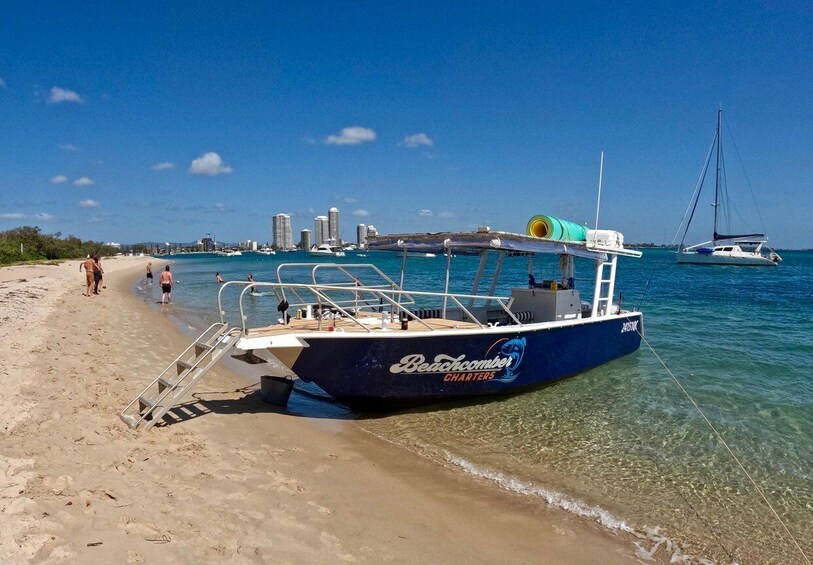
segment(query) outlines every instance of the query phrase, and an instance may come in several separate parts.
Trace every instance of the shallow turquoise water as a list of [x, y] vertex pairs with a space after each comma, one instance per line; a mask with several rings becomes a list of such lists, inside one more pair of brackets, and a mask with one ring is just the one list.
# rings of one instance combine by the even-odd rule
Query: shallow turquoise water
[[[576, 377], [530, 393], [490, 403], [453, 405], [360, 420], [363, 428], [438, 461], [495, 482], [498, 486], [539, 498], [640, 537], [640, 551], [649, 551], [661, 540], [658, 551], [724, 562], [757, 563], [795, 563], [802, 558], [766, 505], [653, 354], [644, 345], [639, 352]], [[809, 555], [813, 552], [813, 301], [813, 252], [781, 252], [785, 260], [779, 268], [745, 268], [675, 265], [672, 253], [647, 249], [642, 259], [620, 259], [618, 285], [625, 308], [638, 307], [644, 311], [647, 340], [716, 426]], [[203, 255], [176, 256], [172, 268], [179, 280], [171, 312], [195, 328], [217, 320], [215, 270], [227, 280], [243, 279], [251, 272], [256, 280], [273, 280], [279, 263], [312, 261], [304, 252], [272, 256], [248, 255], [232, 258]], [[445, 258], [409, 259], [406, 289], [442, 291]], [[478, 262], [476, 257], [455, 257], [453, 290], [467, 293]], [[507, 258], [500, 292], [527, 282], [527, 258]], [[387, 253], [370, 253], [364, 258], [349, 256], [340, 262], [374, 262], [397, 281], [400, 259]], [[248, 315], [275, 318], [276, 301], [271, 295], [248, 299]], [[537, 279], [553, 277], [553, 265], [540, 267], [537, 261]], [[576, 285], [588, 299], [593, 283], [586, 279]], [[591, 278], [591, 268], [577, 269], [577, 276]], [[138, 290], [142, 296], [154, 297], [158, 290]]]

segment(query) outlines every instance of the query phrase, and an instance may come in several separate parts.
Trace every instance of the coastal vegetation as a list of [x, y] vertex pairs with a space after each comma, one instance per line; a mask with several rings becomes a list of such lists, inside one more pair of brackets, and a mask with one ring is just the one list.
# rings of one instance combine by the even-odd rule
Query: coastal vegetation
[[49, 234], [43, 234], [39, 227], [24, 226], [0, 232], [0, 266], [19, 262], [81, 258], [91, 254], [112, 255], [120, 251], [117, 248], [97, 242], [89, 241], [84, 241], [74, 236], [68, 236], [63, 238], [61, 233]]

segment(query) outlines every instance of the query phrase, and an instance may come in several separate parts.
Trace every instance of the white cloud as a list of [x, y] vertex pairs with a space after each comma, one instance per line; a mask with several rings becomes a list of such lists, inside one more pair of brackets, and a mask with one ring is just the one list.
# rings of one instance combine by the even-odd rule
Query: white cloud
[[423, 209], [418, 211], [418, 215], [424, 217], [428, 217], [433, 215], [433, 214], [432, 210], [427, 209]]
[[62, 175], [53, 176], [50, 180], [51, 183], [56, 184], [64, 183], [68, 180], [66, 176]]
[[403, 141], [400, 145], [409, 148], [416, 148], [420, 146], [432, 147], [434, 143], [432, 139], [428, 137], [425, 133], [419, 133], [407, 136], [406, 136]]
[[316, 140], [308, 136], [303, 136], [302, 139], [302, 141], [310, 145], [314, 145], [318, 142]]
[[106, 221], [105, 218], [98, 216], [94, 216], [87, 220], [88, 223], [102, 223]]
[[45, 213], [37, 213], [35, 217], [40, 220], [45, 221], [49, 221], [53, 219], [54, 217], [53, 215]]
[[338, 135], [335, 134], [327, 136], [324, 140], [324, 144], [337, 145], [357, 145], [366, 142], [376, 140], [376, 134], [372, 129], [358, 126], [343, 128]]
[[84, 100], [74, 91], [54, 86], [51, 88], [48, 102], [54, 104], [63, 102], [84, 103]]
[[352, 215], [358, 217], [366, 217], [370, 216], [370, 214], [368, 210], [364, 209], [357, 209], [352, 212]]
[[99, 202], [92, 199], [87, 199], [79, 202], [79, 206], [83, 208], [96, 208], [100, 206]]
[[168, 162], [162, 162], [154, 165], [149, 168], [154, 171], [159, 171], [172, 169], [175, 167], [174, 163]]
[[438, 213], [438, 217], [443, 218], [452, 218], [456, 217], [455, 213], [453, 212], [446, 211]]
[[0, 219], [21, 219], [25, 218], [25, 215], [21, 213], [0, 213]]
[[226, 205], [222, 203], [215, 203], [214, 206], [214, 208], [221, 211], [226, 209]]
[[77, 179], [72, 183], [74, 186], [81, 187], [89, 186], [94, 184], [94, 181], [88, 177], [82, 177]]
[[59, 148], [65, 151], [70, 152], [78, 152], [80, 149], [76, 146], [72, 144], [59, 144]]
[[209, 176], [214, 176], [221, 174], [231, 173], [233, 169], [229, 166], [224, 165], [222, 158], [215, 152], [210, 152], [202, 155], [198, 158], [193, 160], [189, 168], [189, 172], [193, 174], [197, 174]]
[[358, 202], [358, 198], [353, 197], [344, 196], [339, 198], [340, 201], [349, 204], [353, 204], [357, 202]]

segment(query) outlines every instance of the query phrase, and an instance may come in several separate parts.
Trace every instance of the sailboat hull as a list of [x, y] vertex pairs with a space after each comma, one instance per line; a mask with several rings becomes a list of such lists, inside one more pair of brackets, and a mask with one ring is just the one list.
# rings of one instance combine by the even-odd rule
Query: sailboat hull
[[727, 254], [716, 253], [707, 254], [703, 254], [695, 252], [679, 252], [677, 255], [677, 263], [684, 264], [718, 265], [753, 266], [777, 266], [777, 263], [773, 261], [769, 258], [755, 253]]

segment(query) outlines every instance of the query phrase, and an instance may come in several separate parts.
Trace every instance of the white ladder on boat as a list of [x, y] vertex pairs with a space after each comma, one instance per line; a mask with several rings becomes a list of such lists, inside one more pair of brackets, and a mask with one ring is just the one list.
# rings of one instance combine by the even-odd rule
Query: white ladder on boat
[[[596, 283], [593, 297], [592, 312], [592, 317], [607, 315], [611, 314], [612, 302], [616, 273], [617, 260], [618, 256], [613, 253], [610, 260], [603, 260], [597, 269], [596, 276]], [[609, 267], [609, 278], [605, 278], [605, 269]]]
[[148, 429], [163, 418], [166, 413], [180, 402], [197, 383], [237, 342], [241, 332], [240, 328], [229, 328], [226, 323], [214, 323], [205, 331], [135, 398], [128, 405], [119, 416], [132, 429]]

